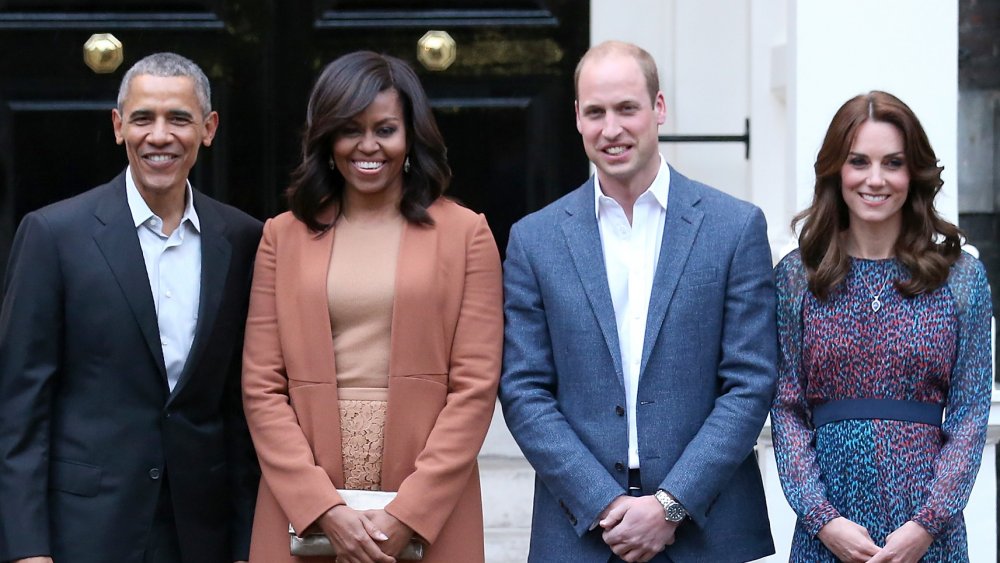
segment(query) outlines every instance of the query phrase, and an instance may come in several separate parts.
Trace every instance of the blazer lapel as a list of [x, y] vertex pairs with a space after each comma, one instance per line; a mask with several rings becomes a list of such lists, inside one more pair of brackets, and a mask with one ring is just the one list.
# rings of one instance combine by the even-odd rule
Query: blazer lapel
[[640, 371], [640, 378], [644, 372], [652, 350], [661, 331], [661, 327], [703, 219], [704, 213], [695, 207], [701, 199], [692, 182], [670, 167], [671, 177], [663, 236], [649, 304]]
[[98, 204], [94, 214], [101, 224], [94, 234], [94, 238], [110, 268], [130, 307], [166, 386], [166, 372], [159, 335], [158, 323], [142, 252], [131, 213], [126, 200], [124, 172], [112, 181], [112, 188]]
[[566, 205], [565, 210], [568, 216], [561, 223], [566, 242], [589, 303], [596, 317], [613, 361], [616, 373], [620, 382], [624, 381], [615, 315], [608, 284], [605, 264], [594, 204], [594, 184], [592, 178], [573, 193]]
[[[441, 318], [441, 301], [427, 296], [437, 286], [440, 269], [438, 258], [439, 230], [432, 226], [414, 225], [407, 221], [404, 225], [399, 248], [394, 283], [390, 339], [389, 374], [393, 376], [402, 375], [437, 373], [441, 366], [449, 363], [444, 349], [435, 346], [436, 339], [427, 323], [429, 319]], [[419, 350], [420, 354], [414, 354], [413, 350]]]
[[197, 365], [213, 330], [226, 285], [231, 255], [231, 244], [225, 237], [226, 225], [219, 214], [205, 202], [205, 196], [199, 192], [192, 190], [195, 201], [195, 208], [201, 224], [201, 270], [200, 293], [197, 324], [194, 338], [183, 369], [170, 397], [176, 396], [190, 377]]
[[[302, 227], [301, 237], [286, 245], [291, 248], [298, 242], [296, 263], [299, 274], [296, 301], [302, 336], [307, 342], [304, 348], [309, 355], [300, 363], [315, 372], [307, 377], [312, 381], [336, 382], [335, 357], [327, 285], [328, 274], [336, 228], [332, 227], [319, 235]], [[332, 206], [320, 213], [319, 220], [324, 223], [331, 223], [334, 219], [336, 211]]]

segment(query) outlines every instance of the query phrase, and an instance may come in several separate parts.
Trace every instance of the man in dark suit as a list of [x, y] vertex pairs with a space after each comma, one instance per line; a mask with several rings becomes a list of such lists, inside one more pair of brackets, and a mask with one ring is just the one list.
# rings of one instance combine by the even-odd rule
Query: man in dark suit
[[582, 187], [513, 225], [505, 261], [505, 345], [500, 397], [508, 426], [536, 473], [529, 562], [606, 563], [610, 561], [743, 562], [773, 553], [763, 488], [753, 449], [771, 402], [776, 376], [775, 300], [765, 222], [760, 209], [683, 176], [659, 157], [657, 127], [665, 121], [665, 104], [651, 55], [634, 45], [608, 41], [589, 50], [576, 69], [576, 120], [588, 156], [598, 171]]
[[7, 270], [0, 323], [0, 560], [67, 563], [219, 563], [246, 560], [258, 472], [240, 404], [240, 358], [253, 259], [263, 225], [244, 213], [193, 191], [187, 179], [201, 146], [211, 145], [219, 119], [211, 109], [208, 80], [196, 63], [170, 52], [145, 57], [126, 72], [112, 117], [116, 141], [125, 146], [129, 167], [111, 182], [26, 215], [18, 229]]

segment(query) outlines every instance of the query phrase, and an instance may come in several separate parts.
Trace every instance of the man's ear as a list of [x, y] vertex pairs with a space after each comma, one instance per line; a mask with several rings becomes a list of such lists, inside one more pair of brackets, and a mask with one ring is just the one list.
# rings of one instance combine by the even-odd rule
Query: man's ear
[[119, 112], [117, 108], [114, 109], [112, 109], [112, 119], [114, 135], [115, 135], [116, 144], [121, 145], [125, 141], [122, 133], [123, 117]]
[[202, 144], [207, 147], [211, 145], [218, 128], [219, 122], [219, 116], [216, 111], [212, 111], [206, 116], [204, 125], [205, 129], [205, 134], [202, 140]]

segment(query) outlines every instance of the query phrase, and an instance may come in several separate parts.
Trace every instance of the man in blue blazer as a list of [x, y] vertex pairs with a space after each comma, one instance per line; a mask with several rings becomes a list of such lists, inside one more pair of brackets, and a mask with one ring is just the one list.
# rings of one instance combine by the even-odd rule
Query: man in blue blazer
[[26, 215], [17, 231], [6, 276], [0, 320], [0, 561], [75, 563], [229, 563], [248, 558], [250, 528], [259, 473], [241, 407], [240, 381], [242, 341], [254, 256], [263, 226], [256, 219], [192, 190], [187, 178], [201, 146], [211, 145], [219, 118], [211, 109], [208, 79], [192, 61], [167, 52], [143, 58], [125, 74], [112, 118], [116, 140], [125, 146], [129, 167], [113, 181]]
[[682, 176], [659, 156], [657, 127], [665, 121], [665, 104], [651, 55], [632, 44], [608, 41], [587, 51], [576, 70], [576, 120], [588, 156], [598, 171], [584, 186], [513, 225], [504, 266], [506, 329], [500, 396], [507, 424], [536, 473], [529, 561], [591, 563], [614, 561], [732, 562], [753, 560], [774, 553], [761, 480], [753, 449], [771, 402], [776, 376], [775, 302], [765, 221], [760, 209]]

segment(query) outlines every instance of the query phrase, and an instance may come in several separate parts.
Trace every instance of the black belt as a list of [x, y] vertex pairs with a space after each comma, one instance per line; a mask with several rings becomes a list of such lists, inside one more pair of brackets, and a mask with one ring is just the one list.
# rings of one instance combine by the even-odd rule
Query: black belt
[[873, 419], [894, 420], [921, 423], [941, 427], [944, 408], [942, 404], [905, 400], [880, 399], [842, 399], [815, 405], [812, 410], [812, 421], [815, 428], [831, 422], [855, 419]]
[[639, 468], [630, 468], [628, 472], [628, 491], [629, 496], [637, 497], [642, 496], [642, 488]]

